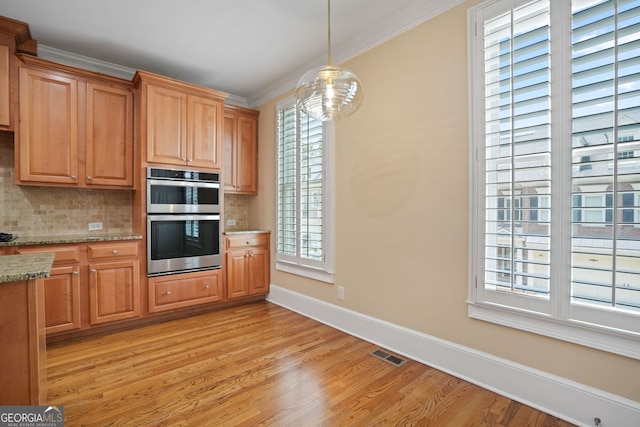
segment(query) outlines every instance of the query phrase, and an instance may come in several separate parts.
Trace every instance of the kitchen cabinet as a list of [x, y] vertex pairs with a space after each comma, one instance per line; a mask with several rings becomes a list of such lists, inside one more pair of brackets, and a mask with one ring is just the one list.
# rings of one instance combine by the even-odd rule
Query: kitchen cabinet
[[152, 313], [197, 305], [219, 301], [223, 300], [222, 275], [222, 271], [218, 269], [174, 275], [152, 277], [148, 279], [149, 312]]
[[224, 99], [228, 94], [178, 81], [139, 70], [134, 77], [138, 98], [137, 102], [141, 144], [146, 145], [146, 162], [167, 165], [186, 166], [202, 169], [220, 169], [222, 165], [222, 120]]
[[96, 245], [89, 244], [87, 248], [87, 254], [89, 273], [89, 312], [91, 325], [97, 325], [109, 322], [140, 317], [141, 313], [140, 304], [140, 279], [138, 253], [138, 243], [112, 243]]
[[46, 389], [46, 349], [44, 325], [43, 288], [43, 279], [31, 279], [4, 283], [0, 283], [0, 301], [4, 302], [0, 313], [0, 347], [2, 351], [0, 358], [1, 367], [0, 372], [0, 404], [5, 405], [17, 406], [40, 405], [45, 404], [47, 394]]
[[37, 55], [37, 42], [31, 38], [30, 32], [28, 24], [18, 21], [3, 17], [0, 17], [0, 131], [7, 132], [14, 132], [17, 121], [16, 116], [18, 108], [18, 68], [15, 56], [16, 53], [21, 52], [33, 55]]
[[227, 286], [227, 297], [230, 299], [265, 293], [269, 291], [270, 269], [269, 242], [271, 236], [267, 233], [254, 233], [250, 234], [226, 235], [225, 240], [226, 251], [225, 260]]
[[44, 285], [45, 319], [46, 334], [75, 330], [81, 328], [81, 295], [80, 264], [81, 260], [80, 247], [76, 245], [69, 246], [51, 246], [31, 248], [18, 248], [15, 253], [23, 254], [51, 252], [55, 254], [49, 278], [43, 278]]
[[50, 252], [55, 254], [50, 276], [44, 279], [45, 322], [47, 335], [78, 331], [115, 321], [141, 317], [141, 299], [139, 253], [139, 241], [110, 241], [100, 242], [55, 245], [19, 246], [13, 250], [5, 249], [6, 254], [24, 254]]
[[224, 112], [224, 165], [223, 176], [224, 192], [234, 194], [257, 194], [257, 176], [258, 140], [257, 136], [259, 111], [233, 106], [226, 106]]
[[21, 60], [20, 75], [20, 124], [16, 134], [16, 184], [132, 189], [133, 185], [133, 90], [130, 82], [54, 63], [25, 55], [18, 55]]

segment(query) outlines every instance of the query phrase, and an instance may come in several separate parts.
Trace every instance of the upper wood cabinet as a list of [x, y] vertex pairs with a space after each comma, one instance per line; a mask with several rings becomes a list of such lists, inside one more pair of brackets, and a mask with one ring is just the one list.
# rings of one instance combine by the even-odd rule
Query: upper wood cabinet
[[133, 188], [133, 89], [129, 82], [54, 63], [20, 54], [22, 62], [20, 70], [20, 125], [16, 135], [16, 184], [50, 185], [80, 187]]
[[0, 131], [9, 132], [14, 132], [16, 123], [16, 117], [18, 106], [18, 71], [17, 62], [14, 55], [20, 52], [36, 55], [37, 51], [37, 44], [35, 40], [31, 39], [30, 31], [28, 25], [22, 22], [3, 17], [0, 17]]
[[225, 192], [235, 194], [257, 194], [257, 162], [258, 140], [257, 136], [259, 111], [233, 106], [226, 106], [224, 117], [224, 159], [223, 182]]
[[133, 80], [137, 91], [138, 129], [142, 151], [148, 163], [196, 167], [200, 169], [220, 169], [222, 165], [222, 126], [223, 104], [227, 94], [215, 90], [193, 85], [139, 70]]

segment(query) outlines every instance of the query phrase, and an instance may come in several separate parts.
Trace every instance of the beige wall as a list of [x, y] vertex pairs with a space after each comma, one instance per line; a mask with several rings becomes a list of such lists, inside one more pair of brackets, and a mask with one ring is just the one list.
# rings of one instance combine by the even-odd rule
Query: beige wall
[[[336, 123], [335, 169], [336, 175], [335, 207], [336, 211], [336, 286], [272, 270], [272, 283], [371, 316], [520, 363], [640, 402], [640, 361], [468, 318], [467, 314], [468, 218], [468, 101], [466, 9], [477, 2], [470, 1], [344, 64], [356, 72], [366, 89], [363, 107], [353, 116]], [[260, 107], [259, 196], [250, 200], [249, 228], [275, 229], [275, 104], [275, 99]], [[345, 301], [337, 300], [337, 285], [345, 286]]]

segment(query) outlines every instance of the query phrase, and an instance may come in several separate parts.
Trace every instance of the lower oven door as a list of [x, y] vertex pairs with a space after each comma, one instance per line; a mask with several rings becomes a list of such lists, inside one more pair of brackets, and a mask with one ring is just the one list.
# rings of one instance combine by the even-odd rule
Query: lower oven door
[[147, 256], [148, 260], [147, 271], [149, 276], [181, 272], [203, 270], [221, 267], [220, 238], [221, 234], [220, 223], [220, 215], [189, 214], [191, 215], [147, 215]]

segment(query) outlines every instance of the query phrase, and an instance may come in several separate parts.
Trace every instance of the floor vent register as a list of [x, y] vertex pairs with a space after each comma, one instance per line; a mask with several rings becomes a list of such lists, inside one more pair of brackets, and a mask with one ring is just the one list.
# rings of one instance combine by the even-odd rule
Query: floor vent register
[[406, 360], [386, 352], [380, 349], [378, 349], [369, 354], [377, 358], [387, 362], [395, 366], [400, 366], [404, 364]]

